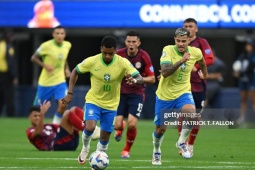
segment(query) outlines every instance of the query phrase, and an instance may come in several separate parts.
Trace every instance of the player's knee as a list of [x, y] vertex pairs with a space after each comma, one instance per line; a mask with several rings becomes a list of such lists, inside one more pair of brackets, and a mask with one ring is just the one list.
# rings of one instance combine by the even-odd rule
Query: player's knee
[[95, 126], [85, 126], [86, 131], [88, 132], [92, 132], [93, 133], [95, 129]]
[[158, 128], [157, 130], [156, 128], [156, 133], [159, 135], [163, 135], [165, 133], [166, 129]]
[[134, 122], [128, 124], [128, 129], [131, 130], [135, 129], [136, 127], [136, 123], [132, 123]]

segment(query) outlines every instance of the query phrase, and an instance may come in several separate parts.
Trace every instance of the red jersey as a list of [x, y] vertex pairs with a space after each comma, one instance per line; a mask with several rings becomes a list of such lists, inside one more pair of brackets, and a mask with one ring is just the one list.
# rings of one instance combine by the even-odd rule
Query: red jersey
[[35, 130], [35, 128], [33, 127], [28, 128], [26, 131], [27, 136], [30, 142], [39, 150], [53, 150], [54, 143], [54, 139], [56, 135], [59, 125], [55, 124], [44, 124], [42, 132], [40, 135], [37, 135], [33, 137], [33, 133]]
[[[189, 46], [193, 46], [199, 48], [202, 52], [204, 58], [207, 66], [212, 65], [214, 62], [214, 58], [211, 47], [210, 46], [206, 39], [200, 37], [196, 37], [193, 41], [190, 42]], [[198, 72], [192, 72], [191, 75], [191, 88], [192, 92], [202, 92], [206, 90], [205, 88], [206, 82], [199, 77]], [[195, 67], [199, 70], [200, 68], [198, 64], [195, 64]]]
[[[139, 49], [137, 55], [133, 57], [128, 56], [127, 52], [127, 48], [121, 48], [123, 49], [118, 49], [116, 53], [121, 56], [129, 60], [133, 65], [139, 72], [143, 77], [151, 76], [155, 76], [154, 71], [154, 70], [150, 57], [147, 52], [141, 49]], [[126, 94], [144, 94], [145, 92], [145, 84], [138, 84], [128, 85], [125, 80], [124, 78], [121, 85], [121, 93]]]

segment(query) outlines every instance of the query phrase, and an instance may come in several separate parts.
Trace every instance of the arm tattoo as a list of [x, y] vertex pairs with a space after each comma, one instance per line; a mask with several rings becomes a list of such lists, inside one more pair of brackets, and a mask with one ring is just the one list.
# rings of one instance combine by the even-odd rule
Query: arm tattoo
[[180, 61], [179, 61], [174, 64], [162, 64], [161, 67], [161, 73], [164, 78], [165, 78], [173, 74], [183, 63]]
[[144, 82], [143, 77], [139, 74], [138, 74], [133, 77], [133, 78], [137, 80], [136, 84], [143, 84]]

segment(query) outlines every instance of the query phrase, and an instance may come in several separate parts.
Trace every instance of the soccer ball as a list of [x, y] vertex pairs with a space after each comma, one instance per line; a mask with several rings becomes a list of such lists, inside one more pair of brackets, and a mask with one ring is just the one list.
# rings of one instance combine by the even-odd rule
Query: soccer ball
[[109, 160], [108, 156], [105, 152], [101, 151], [97, 151], [93, 152], [90, 156], [89, 161], [91, 167], [95, 170], [102, 170], [106, 168], [109, 164]]

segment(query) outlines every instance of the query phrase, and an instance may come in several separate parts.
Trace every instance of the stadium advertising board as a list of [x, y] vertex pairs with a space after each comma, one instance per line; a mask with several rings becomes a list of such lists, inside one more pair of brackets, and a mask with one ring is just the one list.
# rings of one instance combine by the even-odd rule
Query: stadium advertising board
[[40, 28], [49, 28], [60, 24], [66, 27], [81, 28], [164, 28], [175, 28], [181, 26], [184, 19], [190, 17], [195, 18], [198, 22], [200, 28], [255, 28], [255, 5], [254, 0], [244, 0], [240, 1], [232, 0], [194, 0], [172, 1], [161, 0], [163, 1], [151, 0], [147, 1], [143, 0], [138, 1], [134, 0], [124, 1], [119, 0], [105, 1], [96, 0], [82, 1], [52, 1], [48, 0], [32, 1], [14, 1], [0, 0], [0, 27], [17, 27]]

